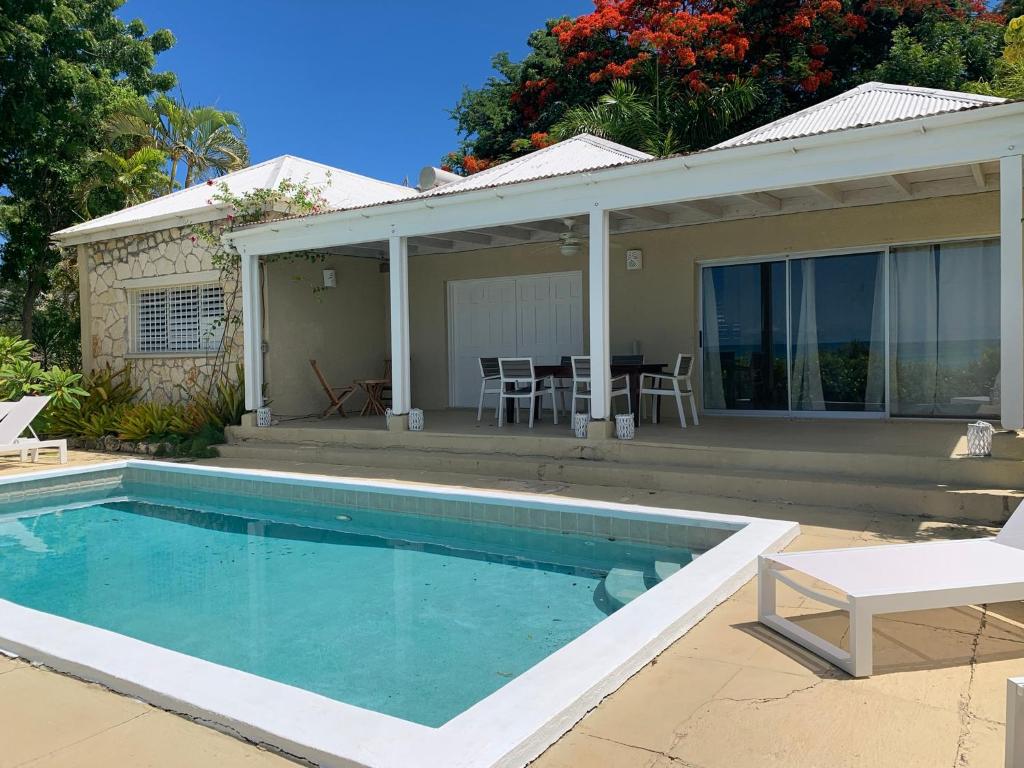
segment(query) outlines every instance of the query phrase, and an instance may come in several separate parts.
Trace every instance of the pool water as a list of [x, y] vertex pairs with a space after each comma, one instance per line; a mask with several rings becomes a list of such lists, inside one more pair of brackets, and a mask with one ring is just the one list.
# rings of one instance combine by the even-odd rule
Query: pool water
[[0, 598], [318, 693], [333, 699], [429, 726], [440, 726], [597, 624], [620, 604], [606, 595], [603, 581], [612, 568], [643, 572], [646, 587], [654, 586], [666, 563], [683, 566], [692, 558], [687, 549], [617, 541], [605, 537], [526, 530], [492, 524], [419, 519], [403, 528], [402, 515], [334, 508], [329, 515], [300, 502], [262, 505], [243, 499], [203, 504], [193, 497], [184, 502], [138, 493], [85, 506], [0, 516]]

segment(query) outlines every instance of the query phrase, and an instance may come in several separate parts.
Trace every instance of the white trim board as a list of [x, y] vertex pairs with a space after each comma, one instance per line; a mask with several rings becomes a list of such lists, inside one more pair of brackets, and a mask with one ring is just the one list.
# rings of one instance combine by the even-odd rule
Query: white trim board
[[439, 728], [430, 728], [361, 708], [110, 632], [0, 600], [0, 648], [56, 669], [210, 723], [325, 766], [366, 766], [370, 768], [519, 768], [541, 753], [587, 712], [753, 576], [758, 554], [779, 550], [799, 534], [797, 523], [764, 519], [497, 491], [266, 471], [175, 465], [130, 459], [84, 468], [17, 475], [0, 479], [0, 487], [11, 483], [78, 475], [114, 468], [137, 467], [159, 472], [220, 477], [396, 493], [439, 499], [528, 505], [553, 510], [584, 511], [621, 519], [641, 519], [739, 530], [669, 578]]

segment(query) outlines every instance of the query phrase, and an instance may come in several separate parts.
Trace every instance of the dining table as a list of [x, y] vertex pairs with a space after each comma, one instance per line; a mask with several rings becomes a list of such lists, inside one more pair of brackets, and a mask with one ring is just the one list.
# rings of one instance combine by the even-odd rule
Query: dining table
[[[610, 365], [612, 378], [624, 375], [628, 377], [630, 389], [630, 407], [634, 417], [634, 423], [639, 427], [639, 383], [641, 375], [647, 373], [663, 373], [668, 363], [645, 363], [640, 364], [622, 363], [614, 363]], [[534, 364], [534, 373], [537, 378], [544, 378], [550, 376], [556, 379], [572, 380], [573, 376], [571, 365], [555, 364]], [[541, 412], [540, 403], [538, 403], [537, 411], [538, 419]]]

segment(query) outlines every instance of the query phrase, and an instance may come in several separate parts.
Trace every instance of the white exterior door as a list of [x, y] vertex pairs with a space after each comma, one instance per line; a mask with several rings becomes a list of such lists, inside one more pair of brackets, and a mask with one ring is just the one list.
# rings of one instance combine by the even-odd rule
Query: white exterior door
[[539, 275], [449, 282], [449, 349], [450, 403], [458, 407], [475, 407], [478, 403], [480, 384], [479, 357], [533, 357], [536, 363], [557, 363], [563, 355], [581, 354], [583, 350], [582, 305], [582, 273], [573, 272]]

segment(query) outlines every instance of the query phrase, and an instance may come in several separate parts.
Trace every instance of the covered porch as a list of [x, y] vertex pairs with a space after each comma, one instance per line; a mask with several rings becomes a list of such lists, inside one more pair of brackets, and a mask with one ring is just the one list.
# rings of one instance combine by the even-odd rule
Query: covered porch
[[[377, 376], [390, 358], [393, 430], [404, 431], [413, 406], [427, 411], [428, 432], [446, 422], [511, 437], [519, 426], [466, 425], [464, 414], [439, 411], [476, 405], [480, 357], [525, 356], [549, 365], [570, 354], [588, 354], [592, 364], [591, 439], [612, 436], [611, 361], [616, 354], [639, 354], [670, 369], [679, 353], [695, 356], [693, 383], [701, 414], [756, 413], [788, 417], [882, 419], [910, 416], [986, 417], [1013, 431], [1024, 426], [1024, 282], [1022, 278], [1022, 159], [1014, 104], [752, 145], [739, 144], [682, 157], [611, 164], [608, 148], [579, 137], [591, 168], [541, 176], [512, 168], [502, 177], [471, 176], [450, 194], [441, 185], [413, 199], [261, 225], [228, 236], [242, 256], [247, 405], [255, 409], [271, 399], [276, 414], [292, 417], [315, 411], [311, 398], [321, 398], [306, 364], [312, 319], [302, 320], [302, 297], [281, 308], [273, 265], [260, 263], [269, 254], [302, 250], [337, 266], [342, 301], [327, 291], [318, 300], [333, 303], [331, 326], [321, 326], [319, 356], [362, 363], [328, 376], [334, 385]], [[641, 434], [713, 445], [710, 421], [682, 434], [672, 404], [665, 403], [662, 426], [641, 425]], [[557, 430], [546, 421], [531, 433], [535, 437], [571, 437], [564, 416]], [[306, 409], [284, 383], [304, 378]], [[773, 421], [753, 420], [753, 428], [776, 433]], [[382, 418], [343, 428], [383, 427]]]

